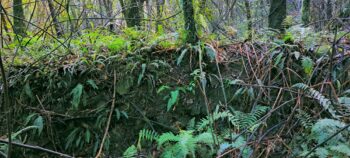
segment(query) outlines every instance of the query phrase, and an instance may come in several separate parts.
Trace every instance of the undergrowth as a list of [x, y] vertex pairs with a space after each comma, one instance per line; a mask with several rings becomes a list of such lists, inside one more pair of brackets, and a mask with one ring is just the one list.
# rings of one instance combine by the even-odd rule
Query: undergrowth
[[[349, 56], [329, 58], [329, 45], [323, 44], [314, 52], [311, 43], [318, 43], [318, 39], [310, 39], [302, 33], [289, 29], [281, 39], [267, 40], [263, 43], [246, 42], [221, 44], [210, 39], [203, 40], [196, 45], [183, 45], [183, 32], [167, 33], [160, 31], [156, 33], [148, 33], [131, 28], [123, 30], [121, 34], [113, 34], [101, 29], [85, 31], [68, 41], [57, 41], [53, 39], [29, 38], [6, 46], [5, 51], [6, 58], [12, 59], [9, 50], [21, 45], [23, 49], [18, 49], [19, 56], [13, 60], [14, 67], [9, 73], [9, 81], [15, 122], [12, 136], [15, 142], [35, 144], [60, 151], [78, 157], [90, 157], [95, 155], [100, 145], [105, 126], [108, 120], [108, 114], [112, 112], [111, 126], [104, 146], [105, 156], [142, 157], [260, 157], [273, 154], [278, 155], [329, 157], [350, 157], [349, 131], [348, 127], [350, 112]], [[41, 156], [46, 155], [23, 149], [16, 149], [16, 156]], [[4, 116], [1, 114], [0, 137], [5, 135]], [[0, 151], [6, 151], [7, 143], [0, 142]], [[116, 71], [116, 83], [113, 83], [113, 71]], [[109, 109], [115, 98], [115, 109]], [[7, 60], [5, 65], [10, 66], [13, 61]], [[117, 96], [113, 98], [114, 85]], [[329, 69], [330, 63], [335, 65]], [[63, 42], [66, 47], [60, 46]]]

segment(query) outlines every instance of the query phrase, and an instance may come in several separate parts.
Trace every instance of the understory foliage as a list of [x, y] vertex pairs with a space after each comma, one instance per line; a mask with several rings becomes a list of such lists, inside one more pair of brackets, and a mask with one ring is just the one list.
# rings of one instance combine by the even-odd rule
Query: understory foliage
[[[320, 46], [314, 52], [309, 49], [311, 43], [317, 43], [319, 39], [310, 39], [292, 28], [281, 38], [270, 40], [266, 34], [261, 34], [261, 42], [244, 42], [219, 44], [219, 42], [207, 39], [192, 45], [182, 45], [184, 32], [148, 34], [140, 30], [128, 28], [119, 35], [113, 35], [102, 29], [83, 31], [81, 35], [71, 40], [68, 48], [60, 47], [60, 42], [51, 39], [33, 38], [29, 39], [23, 38], [23, 42], [27, 43], [26, 49], [18, 49], [20, 56], [13, 61], [14, 67], [9, 74], [10, 94], [14, 108], [14, 120], [12, 138], [15, 142], [38, 145], [78, 157], [90, 157], [95, 156], [101, 144], [109, 114], [112, 113], [111, 125], [103, 149], [105, 156], [182, 158], [187, 157], [258, 157], [282, 155], [301, 157], [350, 157], [350, 130], [349, 126], [350, 106], [349, 55], [338, 54], [331, 58], [328, 50], [321, 49], [333, 48], [325, 44]], [[44, 157], [48, 154], [15, 147], [17, 157]], [[0, 140], [6, 140], [6, 125], [4, 115], [0, 115]], [[0, 142], [0, 151], [5, 153], [8, 144]], [[5, 48], [10, 50], [20, 43], [15, 43]], [[10, 51], [4, 54], [10, 59]], [[113, 83], [115, 71], [117, 82]], [[115, 101], [115, 109], [110, 108]], [[112, 98], [115, 91], [117, 98]]]

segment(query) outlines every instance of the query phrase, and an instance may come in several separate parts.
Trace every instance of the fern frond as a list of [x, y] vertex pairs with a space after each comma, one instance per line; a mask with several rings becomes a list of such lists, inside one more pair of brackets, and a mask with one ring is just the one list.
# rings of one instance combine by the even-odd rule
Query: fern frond
[[136, 156], [137, 154], [137, 148], [133, 145], [129, 147], [128, 147], [123, 154], [123, 158], [132, 158]]
[[169, 142], [178, 142], [180, 139], [181, 138], [177, 136], [170, 132], [166, 132], [168, 133], [164, 133], [160, 136], [159, 137], [157, 140], [157, 141], [159, 147], [163, 145], [164, 143]]
[[142, 129], [139, 133], [139, 142], [143, 141], [144, 140], [151, 141], [156, 140], [159, 136], [156, 131], [146, 129]]
[[[315, 140], [319, 143], [323, 142], [325, 140], [330, 136], [336, 132], [341, 128], [345, 126], [345, 124], [344, 123], [337, 120], [329, 119], [322, 119], [317, 122], [317, 124], [316, 122], [312, 128], [312, 135]], [[343, 137], [341, 133], [340, 133], [330, 141], [327, 142], [327, 144], [331, 144], [335, 142], [337, 142], [337, 140], [339, 140]]]
[[209, 126], [210, 122], [214, 122], [220, 119], [225, 120], [223, 119], [228, 119], [229, 122], [235, 127], [239, 129], [243, 128], [247, 128], [254, 125], [258, 120], [259, 119], [268, 111], [269, 107], [261, 106], [257, 106], [255, 110], [250, 113], [244, 113], [239, 111], [235, 111], [232, 113], [229, 111], [218, 112], [218, 110], [215, 111], [212, 115], [212, 117], [207, 116], [206, 118], [202, 119], [198, 125], [197, 124], [197, 129], [200, 131], [205, 129], [205, 128]]
[[321, 106], [326, 110], [335, 118], [339, 118], [339, 116], [337, 116], [335, 111], [332, 106], [330, 100], [324, 96], [318, 91], [314, 89], [303, 83], [298, 83], [292, 86], [293, 87], [297, 89], [301, 90], [312, 98], [318, 101]]
[[213, 134], [208, 132], [204, 132], [206, 133], [201, 133], [201, 134], [195, 137], [195, 142], [200, 143], [206, 144], [209, 145], [214, 143]]
[[297, 110], [298, 112], [296, 115], [296, 119], [297, 117], [300, 121], [302, 126], [306, 128], [311, 128], [313, 123], [312, 122], [312, 118], [309, 114], [302, 110]]
[[350, 146], [349, 144], [345, 144], [341, 143], [343, 144], [339, 144], [335, 146], [331, 146], [330, 148], [331, 150], [345, 155], [349, 157], [350, 157]]
[[293, 21], [294, 21], [292, 16], [287, 16], [282, 22], [282, 26], [286, 28], [290, 27], [293, 23]]
[[220, 119], [224, 119], [231, 118], [233, 122], [234, 115], [233, 117], [232, 115], [229, 111], [225, 111], [221, 112], [216, 111], [211, 115], [213, 116], [208, 116], [205, 118], [201, 119], [201, 120], [197, 125], [197, 129], [200, 131], [205, 129], [209, 126], [210, 122], [214, 122]]

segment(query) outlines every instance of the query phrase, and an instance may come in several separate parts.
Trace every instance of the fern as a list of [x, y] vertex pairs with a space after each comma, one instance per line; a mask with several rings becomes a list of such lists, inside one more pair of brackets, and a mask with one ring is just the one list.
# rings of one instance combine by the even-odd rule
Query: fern
[[[329, 119], [320, 119], [312, 128], [312, 138], [316, 140], [318, 143], [319, 144], [321, 143], [336, 132], [341, 128], [345, 126], [345, 124], [337, 120]], [[331, 140], [326, 143], [331, 144], [337, 143], [337, 141], [343, 138], [342, 134], [340, 132], [338, 135]]]
[[306, 128], [311, 128], [313, 123], [312, 124], [312, 119], [310, 115], [304, 111], [302, 110], [298, 110], [298, 113], [296, 115], [296, 119], [297, 117], [300, 121], [302, 126]]
[[145, 140], [150, 141], [157, 140], [159, 136], [156, 132], [152, 130], [142, 129], [139, 133], [138, 144], [139, 145], [137, 145], [140, 150], [141, 148], [141, 142]]
[[193, 136], [193, 131], [180, 131], [180, 135], [175, 135], [172, 133], [165, 133], [160, 136], [157, 141], [158, 143], [158, 148], [164, 147], [164, 151], [162, 155], [162, 157], [167, 158], [171, 158], [176, 157], [181, 158], [185, 157], [191, 153], [192, 157], [196, 157], [195, 154], [196, 148], [201, 144], [209, 145], [213, 144], [213, 140], [212, 133], [205, 132], [197, 136]]
[[340, 154], [344, 154], [345, 156], [350, 157], [350, 144], [344, 144], [343, 143], [333, 146], [330, 147], [331, 150]]
[[199, 131], [203, 130], [207, 127], [209, 126], [210, 122], [214, 122], [220, 119], [222, 120], [227, 119], [232, 125], [238, 129], [242, 129], [251, 127], [252, 126], [266, 113], [269, 108], [264, 106], [258, 106], [255, 110], [250, 113], [244, 113], [239, 111], [235, 111], [231, 113], [230, 111], [226, 111], [220, 112], [216, 109], [212, 116], [208, 116], [200, 121], [200, 123], [196, 126]]
[[282, 26], [286, 28], [288, 28], [293, 24], [294, 20], [293, 21], [293, 16], [287, 16], [282, 22]]
[[313, 64], [314, 64], [311, 58], [307, 57], [303, 57], [302, 60], [302, 66], [304, 70], [304, 71], [307, 75], [311, 76], [313, 69]]
[[292, 86], [293, 87], [297, 89], [302, 90], [308, 95], [312, 98], [317, 100], [321, 106], [331, 114], [334, 118], [338, 118], [340, 116], [337, 116], [335, 111], [332, 106], [330, 100], [324, 96], [318, 91], [314, 89], [303, 83], [298, 83]]
[[169, 132], [165, 133], [163, 133], [157, 140], [158, 145], [161, 146], [165, 143], [171, 141], [179, 141], [179, 137], [175, 136], [173, 133]]
[[350, 143], [348, 142], [348, 138], [350, 133], [350, 129], [344, 131], [337, 134], [336, 136], [329, 140], [327, 140], [345, 126], [345, 123], [342, 122], [337, 120], [331, 119], [320, 119], [322, 120], [318, 120], [312, 127], [311, 130], [311, 134], [309, 135], [303, 136], [309, 139], [308, 140], [305, 144], [305, 142], [300, 143], [302, 144], [301, 146], [303, 149], [299, 156], [305, 156], [309, 153], [311, 149], [309, 147], [313, 148], [315, 145], [315, 141], [318, 145], [319, 144], [323, 143], [323, 145], [318, 147], [315, 151], [310, 154], [310, 156], [325, 157], [323, 158], [332, 157], [349, 157], [350, 155]]
[[123, 158], [132, 158], [136, 156], [137, 152], [137, 150], [135, 146], [133, 145], [129, 147], [128, 147], [124, 153], [123, 154]]

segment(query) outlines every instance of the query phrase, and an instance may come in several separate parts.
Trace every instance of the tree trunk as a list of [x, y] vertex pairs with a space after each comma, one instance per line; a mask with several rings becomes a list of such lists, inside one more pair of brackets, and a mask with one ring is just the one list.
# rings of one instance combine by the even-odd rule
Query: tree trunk
[[104, 7], [106, 11], [107, 16], [109, 19], [108, 18], [109, 23], [109, 27], [110, 31], [113, 31], [114, 29], [114, 20], [112, 20], [113, 18], [113, 4], [111, 0], [104, 0]]
[[310, 22], [310, 0], [303, 0], [302, 9], [302, 22], [304, 26], [308, 25]]
[[125, 1], [121, 0], [119, 0], [121, 4], [123, 11], [124, 17], [128, 27], [140, 27], [141, 25], [142, 16], [141, 12], [143, 8], [143, 4], [144, 0], [130, 0], [130, 2], [129, 3], [125, 3]]
[[50, 12], [51, 17], [53, 21], [56, 32], [56, 34], [59, 38], [60, 37], [64, 34], [63, 30], [62, 30], [59, 22], [57, 18], [56, 11], [54, 7], [53, 2], [52, 0], [47, 0]]
[[[165, 0], [156, 0], [157, 17], [157, 20], [160, 20], [162, 18], [163, 8]], [[159, 30], [159, 26], [163, 25], [162, 24], [161, 21], [156, 21], [156, 27], [158, 32]]]
[[13, 29], [15, 34], [22, 36], [26, 36], [26, 33], [25, 28], [26, 28], [25, 24], [23, 20], [25, 20], [23, 8], [22, 0], [13, 0], [13, 10], [14, 20]]
[[[341, 13], [341, 16], [339, 17], [344, 18], [348, 18], [350, 17], [350, 3], [349, 1], [346, 5], [345, 3], [345, 7]], [[344, 19], [344, 21], [349, 21], [349, 19], [346, 20]]]
[[248, 32], [248, 39], [246, 40], [251, 40], [253, 35], [253, 30], [252, 15], [250, 5], [250, 4], [249, 0], [245, 0], [245, 1], [246, 17], [248, 22], [247, 26]]
[[184, 16], [185, 26], [185, 30], [187, 30], [186, 37], [186, 42], [188, 43], [195, 44], [198, 40], [197, 34], [196, 23], [194, 17], [194, 11], [193, 4], [192, 0], [183, 0], [183, 8]]
[[[326, 19], [329, 20], [334, 16], [333, 15], [333, 5], [332, 0], [327, 0], [326, 13]], [[329, 22], [331, 21], [327, 21]]]
[[270, 0], [270, 4], [269, 17], [268, 16], [269, 22], [269, 28], [275, 29], [277, 30], [281, 30], [282, 32], [283, 28], [282, 23], [283, 21], [286, 17], [287, 11], [286, 4], [286, 0]]

